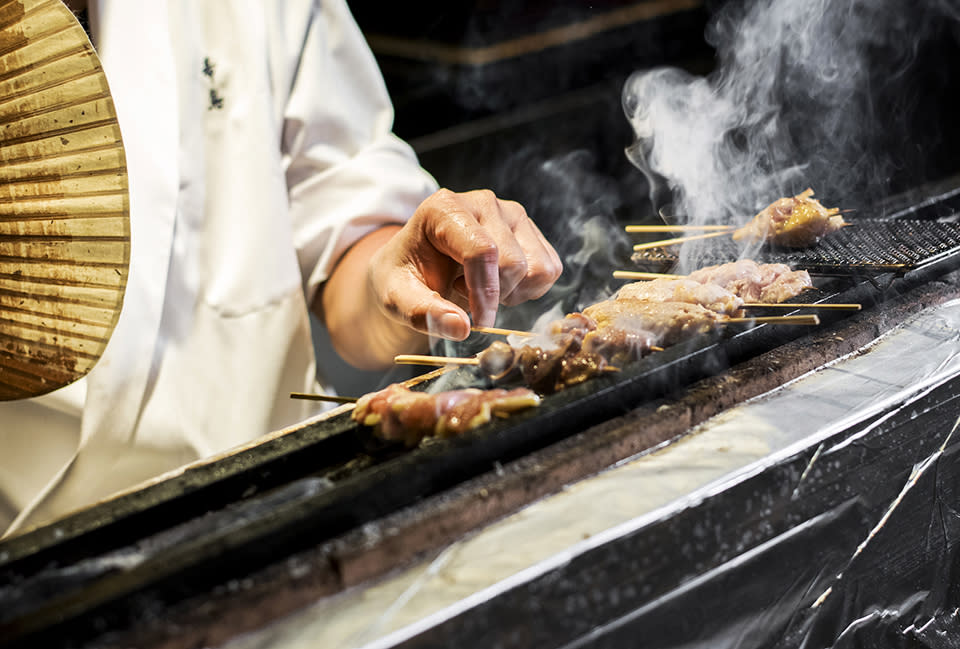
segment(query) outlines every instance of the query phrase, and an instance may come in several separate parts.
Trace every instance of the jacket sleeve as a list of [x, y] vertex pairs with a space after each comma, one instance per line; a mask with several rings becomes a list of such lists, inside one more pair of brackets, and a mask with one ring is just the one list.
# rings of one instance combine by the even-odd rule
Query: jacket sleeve
[[341, 255], [361, 237], [384, 224], [405, 222], [423, 199], [436, 190], [436, 182], [420, 166], [411, 147], [392, 133], [393, 108], [378, 66], [344, 0], [318, 0], [310, 4], [308, 22], [289, 82], [289, 96], [283, 111], [282, 144], [295, 243], [308, 304]]

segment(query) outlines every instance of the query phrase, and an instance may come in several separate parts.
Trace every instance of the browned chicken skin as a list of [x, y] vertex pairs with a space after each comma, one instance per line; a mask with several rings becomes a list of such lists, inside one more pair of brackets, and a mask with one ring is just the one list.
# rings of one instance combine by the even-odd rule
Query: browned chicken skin
[[759, 212], [750, 222], [734, 231], [733, 239], [743, 241], [766, 242], [774, 245], [792, 248], [811, 247], [826, 235], [847, 225], [837, 208], [826, 208], [817, 200], [813, 198], [813, 189], [808, 189], [802, 193], [792, 197], [781, 198]]
[[510, 413], [539, 405], [540, 397], [528, 388], [482, 390], [478, 389], [467, 389], [433, 393], [414, 391], [400, 384], [393, 384], [382, 390], [366, 394], [359, 399], [352, 413], [352, 419], [364, 425], [373, 427], [376, 435], [383, 439], [402, 442], [408, 446], [415, 446], [425, 436], [446, 437], [459, 434], [488, 422], [495, 416], [506, 416]]

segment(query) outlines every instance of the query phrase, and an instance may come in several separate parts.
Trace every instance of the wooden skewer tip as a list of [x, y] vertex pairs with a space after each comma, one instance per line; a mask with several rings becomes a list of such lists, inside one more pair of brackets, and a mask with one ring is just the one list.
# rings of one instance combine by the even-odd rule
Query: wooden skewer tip
[[661, 240], [633, 245], [633, 251], [639, 251], [667, 246], [676, 245], [687, 242], [706, 239], [721, 236], [728, 236], [734, 231], [730, 230], [725, 230], [721, 232], [713, 232], [685, 237], [681, 237]]
[[860, 304], [852, 303], [848, 304], [840, 303], [817, 303], [807, 304], [785, 303], [744, 303], [742, 308], [764, 308], [805, 309], [832, 310], [854, 310], [858, 311], [862, 308]]
[[711, 231], [727, 231], [735, 228], [737, 226], [729, 225], [627, 225], [624, 230], [629, 233], [647, 233], [670, 232]]
[[508, 336], [513, 335], [518, 336], [531, 337], [535, 335], [532, 332], [492, 327], [474, 326], [470, 328], [472, 332]]
[[433, 366], [456, 365], [479, 365], [479, 360], [475, 357], [452, 357], [421, 355], [411, 355], [397, 355], [394, 359], [394, 363], [399, 364], [428, 365]]
[[730, 323], [749, 323], [760, 324], [764, 323], [775, 324], [800, 325], [820, 325], [820, 318], [814, 314], [810, 315], [767, 316], [755, 317], [731, 318], [723, 322]]
[[672, 274], [635, 271], [615, 270], [613, 273], [613, 277], [619, 279], [644, 280], [661, 279], [674, 279], [682, 277], [681, 275]]

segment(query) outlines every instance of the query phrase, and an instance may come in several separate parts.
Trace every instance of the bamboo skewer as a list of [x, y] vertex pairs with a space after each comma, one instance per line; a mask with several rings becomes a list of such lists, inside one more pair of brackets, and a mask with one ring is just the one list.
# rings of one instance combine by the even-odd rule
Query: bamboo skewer
[[322, 401], [345, 404], [355, 403], [358, 399], [354, 397], [348, 397], [320, 394], [316, 394], [296, 392], [290, 392], [290, 398], [307, 400]]
[[782, 316], [770, 316], [752, 317], [732, 318], [721, 321], [721, 324], [746, 323], [755, 323], [760, 324], [764, 323], [777, 324], [806, 325], [819, 325], [820, 321], [818, 316], [814, 314], [808, 315]]
[[[397, 364], [440, 366], [450, 365], [473, 366], [479, 366], [479, 360], [476, 356], [468, 357], [454, 357], [408, 354], [396, 355], [393, 361]], [[792, 315], [790, 316], [771, 316], [732, 318], [724, 319], [718, 324], [737, 324], [741, 323], [760, 324], [819, 325], [820, 321], [817, 315]], [[664, 351], [664, 348], [657, 346], [650, 346], [651, 351]]]
[[803, 308], [829, 310], [861, 310], [861, 305], [856, 303], [805, 303], [801, 304], [785, 302], [787, 303], [743, 303], [742, 308]]
[[531, 332], [492, 327], [474, 326], [470, 328], [472, 332], [499, 335], [510, 336], [510, 335], [530, 337], [535, 335]]
[[691, 241], [700, 240], [722, 236], [729, 236], [733, 230], [728, 230], [720, 232], [713, 232], [702, 234], [661, 240], [634, 245], [632, 250], [638, 251], [679, 244]]
[[737, 226], [729, 225], [627, 225], [624, 230], [629, 233], [646, 233], [669, 232], [708, 231], [728, 231], [733, 229]]
[[615, 270], [613, 273], [613, 277], [619, 279], [643, 280], [664, 279], [679, 279], [684, 277], [684, 276], [676, 274], [621, 270]]
[[442, 366], [447, 365], [465, 365], [474, 366], [479, 365], [479, 359], [476, 357], [452, 357], [410, 354], [403, 354], [395, 356], [394, 361], [397, 364], [420, 365]]

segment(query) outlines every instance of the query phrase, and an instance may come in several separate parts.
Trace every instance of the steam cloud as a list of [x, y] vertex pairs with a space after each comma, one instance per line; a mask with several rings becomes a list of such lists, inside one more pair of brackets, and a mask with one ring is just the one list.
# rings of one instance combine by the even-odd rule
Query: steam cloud
[[711, 18], [706, 37], [717, 53], [717, 69], [702, 78], [674, 68], [636, 72], [623, 87], [623, 106], [637, 138], [626, 154], [649, 178], [655, 206], [671, 203], [684, 222], [740, 224], [774, 199], [812, 187], [826, 204], [861, 208], [934, 172], [941, 156], [956, 158], [952, 147], [944, 154], [944, 128], [956, 121], [949, 94], [952, 70], [958, 67], [956, 40], [960, 3], [956, 0], [761, 0], [753, 2], [728, 2]]

